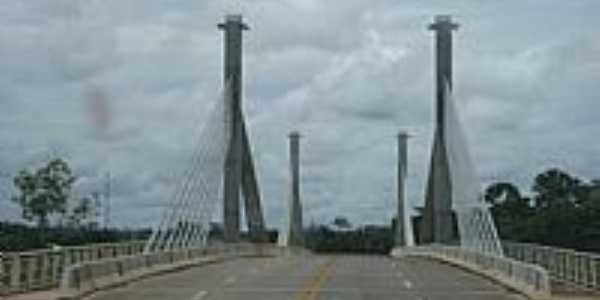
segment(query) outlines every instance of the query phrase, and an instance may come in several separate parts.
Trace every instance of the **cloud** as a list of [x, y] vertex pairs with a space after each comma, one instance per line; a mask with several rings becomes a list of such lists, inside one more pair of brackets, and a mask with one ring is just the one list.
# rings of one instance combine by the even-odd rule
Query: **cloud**
[[[457, 104], [482, 181], [510, 180], [526, 189], [537, 172], [555, 165], [586, 178], [597, 177], [599, 145], [589, 141], [600, 132], [597, 120], [600, 71], [600, 46], [597, 40], [597, 1], [554, 2], [524, 1], [483, 2], [434, 0], [415, 3], [400, 1], [336, 1], [263, 0], [247, 2], [134, 0], [108, 1], [8, 1], [0, 10], [0, 102], [1, 169], [11, 174], [24, 167], [34, 167], [54, 152], [68, 157], [77, 172], [85, 174], [88, 190], [110, 170], [113, 180], [113, 222], [125, 226], [148, 226], [155, 223], [178, 178], [174, 176], [188, 165], [196, 137], [222, 87], [222, 34], [216, 27], [225, 10], [241, 10], [251, 28], [245, 35], [245, 108], [268, 224], [279, 225], [287, 213], [288, 181], [288, 132], [301, 130], [302, 187], [306, 221], [329, 222], [336, 215], [348, 216], [353, 223], [389, 223], [395, 205], [396, 132], [405, 128], [416, 136], [410, 142], [408, 192], [412, 207], [422, 204], [431, 146], [433, 107], [433, 35], [425, 27], [436, 13], [452, 13], [461, 25], [455, 36], [455, 88]], [[103, 115], [90, 114], [90, 89], [98, 91], [107, 100]], [[18, 218], [18, 210], [3, 198], [1, 207], [7, 218]]]

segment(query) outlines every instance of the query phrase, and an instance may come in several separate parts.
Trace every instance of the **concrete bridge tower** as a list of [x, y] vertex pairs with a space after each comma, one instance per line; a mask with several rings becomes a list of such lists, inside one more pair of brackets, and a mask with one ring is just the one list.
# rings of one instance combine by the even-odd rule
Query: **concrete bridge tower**
[[395, 246], [408, 246], [407, 237], [407, 223], [406, 219], [407, 217], [405, 209], [406, 203], [406, 189], [405, 184], [407, 172], [408, 152], [408, 140], [410, 136], [405, 132], [400, 132], [398, 135], [398, 156], [397, 195], [398, 199], [395, 239]]
[[289, 135], [290, 141], [290, 156], [291, 178], [291, 194], [289, 211], [290, 215], [289, 225], [288, 246], [294, 246], [303, 247], [305, 242], [304, 237], [303, 226], [302, 207], [300, 197], [300, 181], [299, 152], [299, 142], [301, 135], [297, 132], [293, 132]]
[[452, 209], [452, 188], [450, 178], [450, 169], [446, 149], [445, 114], [444, 110], [446, 98], [445, 93], [446, 85], [452, 90], [452, 32], [458, 28], [458, 24], [452, 22], [451, 15], [439, 15], [435, 17], [435, 22], [428, 27], [435, 32], [436, 46], [436, 110], [434, 138], [429, 175], [426, 190], [425, 205], [419, 239], [420, 243], [449, 243], [457, 240], [457, 232]]
[[217, 25], [224, 33], [224, 84], [229, 90], [231, 97], [231, 107], [228, 108], [231, 133], [227, 155], [224, 167], [223, 196], [224, 238], [226, 242], [239, 242], [240, 224], [240, 189], [244, 195], [246, 219], [251, 239], [255, 241], [265, 241], [266, 234], [263, 215], [261, 209], [259, 188], [255, 172], [249, 139], [245, 124], [242, 105], [242, 50], [243, 46], [242, 33], [250, 28], [243, 21], [241, 15], [227, 15], [224, 23]]

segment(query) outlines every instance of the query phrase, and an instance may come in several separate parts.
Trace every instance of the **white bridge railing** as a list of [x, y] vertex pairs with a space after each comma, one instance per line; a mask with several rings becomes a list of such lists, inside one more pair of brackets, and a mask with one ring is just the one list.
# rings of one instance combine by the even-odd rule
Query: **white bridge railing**
[[517, 290], [525, 294], [534, 299], [544, 299], [550, 295], [550, 283], [548, 272], [539, 266], [522, 262], [512, 259], [468, 250], [455, 246], [432, 245], [432, 246], [397, 248], [392, 251], [392, 256], [398, 257], [407, 256], [423, 256], [441, 260], [489, 277], [499, 282]]
[[503, 242], [504, 253], [508, 257], [524, 262], [538, 265], [546, 269], [553, 281], [583, 289], [600, 290], [600, 254], [589, 253], [554, 247], [523, 243]]
[[98, 244], [72, 247], [65, 247], [58, 249], [52, 249], [24, 252], [4, 253], [0, 255], [0, 296], [17, 293], [54, 288], [59, 286], [62, 274], [67, 267], [84, 262], [89, 262], [132, 255], [141, 254], [144, 249], [145, 241], [140, 242], [137, 241], [133, 242]]
[[206, 247], [194, 249], [184, 249], [144, 254], [144, 247], [147, 241], [135, 241], [131, 242], [108, 244], [97, 244], [82, 246], [24, 252], [5, 253], [0, 256], [0, 300], [4, 296], [20, 293], [57, 288], [64, 284], [64, 277], [68, 270], [83, 268], [84, 273], [73, 278], [77, 282], [88, 282], [103, 276], [99, 273], [106, 273], [113, 279], [123, 275], [131, 276], [133, 271], [149, 271], [150, 267], [164, 267], [169, 268], [173, 264], [203, 257], [207, 255], [228, 255], [236, 257], [247, 255], [265, 255], [272, 256], [293, 254], [298, 256], [307, 252], [300, 249], [293, 249], [279, 248], [269, 244], [230, 244], [212, 243]]
[[287, 255], [302, 255], [306, 251], [292, 251], [296, 249], [279, 248], [271, 244], [216, 244], [201, 248], [173, 250], [135, 255], [93, 262], [80, 263], [67, 268], [63, 274], [60, 288], [61, 299], [78, 299], [91, 293], [142, 278], [179, 270], [190, 267], [219, 262], [224, 260], [248, 257], [271, 257]]

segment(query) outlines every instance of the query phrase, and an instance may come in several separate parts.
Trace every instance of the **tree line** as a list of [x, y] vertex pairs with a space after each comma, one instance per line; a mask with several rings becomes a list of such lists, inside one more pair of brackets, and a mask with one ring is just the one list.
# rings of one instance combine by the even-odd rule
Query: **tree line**
[[[484, 199], [489, 205], [501, 239], [505, 240], [536, 243], [580, 250], [600, 252], [600, 180], [586, 181], [554, 167], [535, 176], [530, 192], [524, 193], [512, 182], [498, 182], [490, 184], [485, 190]], [[73, 199], [73, 185], [79, 180], [73, 173], [67, 162], [61, 159], [55, 159], [36, 170], [23, 170], [16, 175], [13, 182], [17, 192], [10, 200], [21, 207], [22, 218], [30, 224], [0, 222], [0, 251], [13, 251], [47, 247], [52, 244], [69, 245], [103, 242], [113, 242], [134, 238], [145, 238], [150, 234], [150, 229], [134, 230], [100, 229], [96, 221], [92, 196]], [[361, 253], [386, 253], [393, 245], [393, 226], [366, 226], [353, 229], [347, 219], [338, 216], [333, 223], [333, 228], [326, 225], [312, 225], [305, 230], [306, 244], [311, 249], [324, 252], [343, 251]], [[219, 226], [212, 226], [211, 237], [220, 237]], [[269, 231], [270, 241], [276, 240], [277, 232]]]
[[[523, 193], [515, 184], [508, 182], [492, 182], [484, 191], [484, 200], [488, 203], [500, 237], [504, 241], [510, 241], [534, 243], [584, 251], [600, 252], [600, 180], [586, 181], [557, 168], [552, 168], [537, 175], [528, 193]], [[306, 230], [306, 244], [310, 249], [321, 252], [386, 253], [393, 247], [394, 226], [366, 226], [351, 230], [335, 230], [336, 221], [333, 226], [313, 225]], [[417, 216], [413, 221], [416, 228], [421, 217]]]
[[585, 181], [560, 169], [553, 168], [539, 174], [535, 177], [529, 194], [525, 195], [515, 184], [508, 182], [499, 182], [489, 185], [485, 191], [485, 201], [491, 205], [491, 210], [501, 239], [515, 241], [536, 243], [586, 251], [600, 252], [600, 180]]
[[145, 238], [150, 234], [149, 229], [135, 230], [108, 228], [100, 228], [97, 220], [98, 214], [95, 206], [93, 194], [82, 197], [73, 197], [73, 187], [78, 179], [66, 161], [58, 158], [50, 161], [36, 170], [23, 169], [14, 177], [13, 183], [17, 193], [9, 199], [21, 208], [21, 216], [26, 224], [4, 221], [0, 223], [0, 251], [19, 251], [52, 247], [53, 245], [70, 246], [94, 243], [106, 243]]

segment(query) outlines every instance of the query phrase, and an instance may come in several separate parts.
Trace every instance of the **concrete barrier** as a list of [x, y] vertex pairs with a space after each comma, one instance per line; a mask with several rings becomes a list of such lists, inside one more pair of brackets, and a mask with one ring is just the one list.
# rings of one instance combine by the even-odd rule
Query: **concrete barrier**
[[225, 246], [212, 246], [201, 249], [190, 249], [138, 255], [94, 262], [84, 262], [67, 268], [63, 274], [61, 285], [61, 299], [79, 299], [94, 292], [150, 276], [194, 266], [217, 262], [238, 257], [272, 257], [282, 255], [287, 251], [273, 245], [238, 244]]
[[440, 260], [492, 279], [501, 284], [528, 296], [533, 299], [548, 299], [550, 296], [550, 282], [548, 272], [540, 266], [525, 263], [512, 259], [503, 257], [499, 257], [468, 250], [453, 246], [426, 246], [428, 247], [397, 248], [393, 250], [391, 254], [393, 257], [412, 256], [422, 256]]
[[22, 252], [4, 253], [0, 253], [0, 297], [20, 293], [25, 293], [36, 290], [52, 289], [56, 287], [60, 284], [62, 273], [70, 266], [84, 262], [97, 261], [101, 261], [118, 257], [141, 254], [146, 241], [134, 241], [133, 242], [98, 244], [94, 244], [83, 246], [68, 247]]

